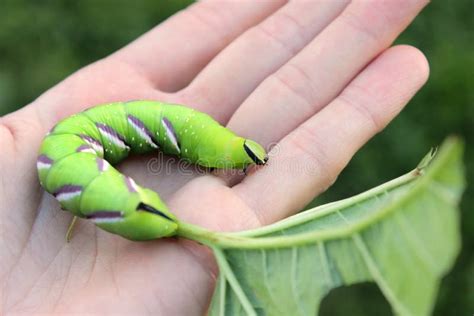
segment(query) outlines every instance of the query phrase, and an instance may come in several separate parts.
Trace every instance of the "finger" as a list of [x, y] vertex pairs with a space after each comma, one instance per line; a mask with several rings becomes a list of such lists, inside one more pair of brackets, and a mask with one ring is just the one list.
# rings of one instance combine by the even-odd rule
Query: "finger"
[[273, 12], [285, 2], [278, 0], [276, 1], [200, 1], [174, 16], [121, 50], [112, 57], [120, 59], [132, 65], [153, 82], [155, 86], [163, 91], [176, 91], [188, 84], [192, 79], [213, 57], [237, 36], [248, 28], [257, 23]]
[[331, 101], [371, 60], [388, 46], [419, 12], [426, 3], [422, 1], [405, 1], [401, 3], [393, 1], [384, 2], [368, 1], [354, 1], [311, 43], [277, 72], [262, 83], [237, 111], [229, 122], [228, 127], [240, 134], [253, 137], [263, 144], [273, 143], [279, 140]]
[[214, 59], [185, 91], [188, 96], [202, 108], [209, 109], [209, 113], [222, 122], [226, 122], [237, 107], [263, 79], [275, 71], [298, 52], [309, 42], [340, 13], [347, 4], [347, 0], [329, 1], [322, 0], [318, 1], [304, 1], [290, 2], [255, 27], [246, 32]]
[[312, 117], [283, 139], [276, 148], [280, 152], [269, 160], [269, 164], [235, 187], [236, 192], [242, 197], [255, 209], [263, 223], [269, 223], [295, 212], [305, 206], [314, 196], [327, 188], [335, 179], [357, 150], [376, 133], [383, 129], [399, 112], [420, 87], [426, 82], [428, 75], [428, 64], [423, 54], [413, 47], [399, 46], [387, 50], [373, 62], [356, 78], [348, 86], [337, 98], [321, 111]]

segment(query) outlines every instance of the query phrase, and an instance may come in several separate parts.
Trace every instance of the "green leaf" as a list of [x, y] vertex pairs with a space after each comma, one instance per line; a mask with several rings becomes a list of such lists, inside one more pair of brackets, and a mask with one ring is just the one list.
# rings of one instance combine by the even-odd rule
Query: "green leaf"
[[458, 206], [464, 183], [462, 161], [462, 145], [458, 139], [450, 138], [441, 148], [433, 160], [433, 152], [427, 155], [414, 171], [354, 197], [308, 210], [272, 225], [250, 231], [231, 234], [216, 233], [189, 226], [183, 228], [182, 235], [203, 242], [213, 248], [220, 270], [220, 275], [210, 309], [210, 315], [316, 315], [321, 301], [330, 290], [340, 286], [369, 281], [375, 282], [389, 302], [395, 313], [405, 315], [425, 315], [430, 313], [434, 304], [440, 279], [451, 267], [460, 249], [459, 216]]

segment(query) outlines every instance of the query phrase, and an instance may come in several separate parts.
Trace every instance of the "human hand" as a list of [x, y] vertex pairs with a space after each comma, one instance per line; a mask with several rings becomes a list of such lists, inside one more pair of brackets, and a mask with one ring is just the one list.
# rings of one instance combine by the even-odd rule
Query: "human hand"
[[216, 230], [241, 230], [268, 224], [295, 213], [331, 184], [356, 151], [395, 116], [428, 78], [428, 65], [423, 55], [414, 48], [406, 46], [387, 48], [425, 5], [424, 1], [384, 2], [310, 1], [285, 4], [278, 0], [262, 2], [200, 2], [173, 17], [120, 51], [77, 72], [21, 110], [1, 118], [0, 196], [1, 304], [3, 313], [66, 313], [196, 315], [204, 314], [212, 294], [217, 270], [211, 254], [204, 248], [188, 241], [169, 239], [141, 243], [131, 242], [97, 229], [92, 223], [85, 221], [79, 223], [71, 243], [67, 244], [64, 238], [71, 214], [59, 211], [58, 203], [40, 188], [34, 164], [43, 135], [59, 120], [95, 104], [132, 99], [150, 99], [181, 103], [208, 113], [241, 136], [251, 138], [264, 145], [277, 144], [266, 167], [255, 169], [241, 182], [229, 187], [230, 177], [210, 175], [166, 174], [151, 175], [146, 167], [149, 157], [133, 158], [120, 167], [140, 183], [157, 191], [181, 220]]

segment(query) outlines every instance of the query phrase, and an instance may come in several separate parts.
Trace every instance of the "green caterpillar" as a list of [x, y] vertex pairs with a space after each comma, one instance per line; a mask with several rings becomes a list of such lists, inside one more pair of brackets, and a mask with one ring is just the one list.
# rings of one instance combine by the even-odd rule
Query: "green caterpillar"
[[209, 116], [184, 106], [168, 104], [154, 101], [131, 101], [112, 103], [95, 107], [61, 121], [47, 134], [41, 146], [37, 164], [38, 173], [41, 185], [59, 201], [63, 209], [68, 210], [78, 217], [90, 219], [98, 226], [105, 230], [132, 240], [147, 240], [174, 235], [178, 227], [178, 221], [155, 191], [137, 185], [131, 178], [123, 175], [110, 165], [118, 163], [132, 153], [144, 153], [159, 149], [167, 154], [174, 154], [193, 163], [212, 168], [244, 168], [252, 164], [263, 165], [268, 160], [265, 150], [257, 142], [237, 136], [229, 130], [220, 125]]

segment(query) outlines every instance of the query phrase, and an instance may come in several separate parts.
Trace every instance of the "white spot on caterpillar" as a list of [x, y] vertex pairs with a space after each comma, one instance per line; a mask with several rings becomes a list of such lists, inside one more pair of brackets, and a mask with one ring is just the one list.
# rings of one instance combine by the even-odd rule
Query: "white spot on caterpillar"
[[70, 200], [81, 195], [82, 191], [82, 187], [81, 186], [71, 185], [66, 185], [60, 188], [53, 194], [58, 201], [62, 202]]
[[[179, 154], [180, 150], [178, 143], [178, 140], [175, 133], [174, 129], [171, 122], [168, 119], [164, 118], [163, 118], [161, 122], [166, 134], [169, 138], [173, 146], [177, 151]], [[165, 138], [166, 141], [166, 136]]]
[[109, 140], [109, 146], [112, 143], [117, 146], [123, 149], [128, 150], [128, 146], [124, 143], [122, 136], [121, 136], [114, 130], [110, 127], [104, 124], [100, 123], [96, 123], [97, 128], [98, 127], [99, 131], [103, 137], [107, 138], [108, 142]]
[[[94, 151], [91, 147], [87, 147], [81, 148], [81, 146], [78, 150], [78, 152], [85, 153], [87, 153], [96, 154], [95, 149]], [[85, 146], [87, 146], [86, 144]]]
[[51, 164], [49, 164], [41, 162], [38, 161], [37, 164], [37, 169], [40, 170], [45, 169], [49, 169], [51, 166]]
[[37, 169], [40, 170], [44, 169], [48, 169], [52, 166], [53, 162], [53, 160], [52, 160], [45, 155], [40, 155], [37, 160]]
[[[129, 125], [133, 128], [140, 137], [140, 138], [144, 140], [150, 145], [154, 148], [158, 148], [158, 147], [154, 142], [152, 138], [152, 134], [151, 133], [139, 119], [130, 115], [129, 114], [128, 119]], [[140, 148], [144, 145], [140, 144]], [[134, 137], [131, 139], [134, 140]]]
[[130, 192], [134, 193], [138, 192], [139, 188], [138, 186], [132, 178], [125, 176], [125, 182], [129, 191]]
[[93, 218], [90, 220], [94, 223], [110, 223], [119, 222], [124, 220], [124, 218], [118, 217], [116, 218]]
[[110, 165], [106, 160], [99, 158], [96, 159], [96, 160], [99, 172], [104, 172], [108, 170], [110, 166]]
[[77, 191], [79, 192], [74, 192], [58, 194], [56, 197], [57, 200], [61, 202], [67, 201], [72, 199], [76, 197], [81, 195], [81, 191]]
[[101, 155], [103, 155], [104, 151], [102, 144], [90, 136], [84, 135], [79, 136], [90, 146], [98, 153]]

